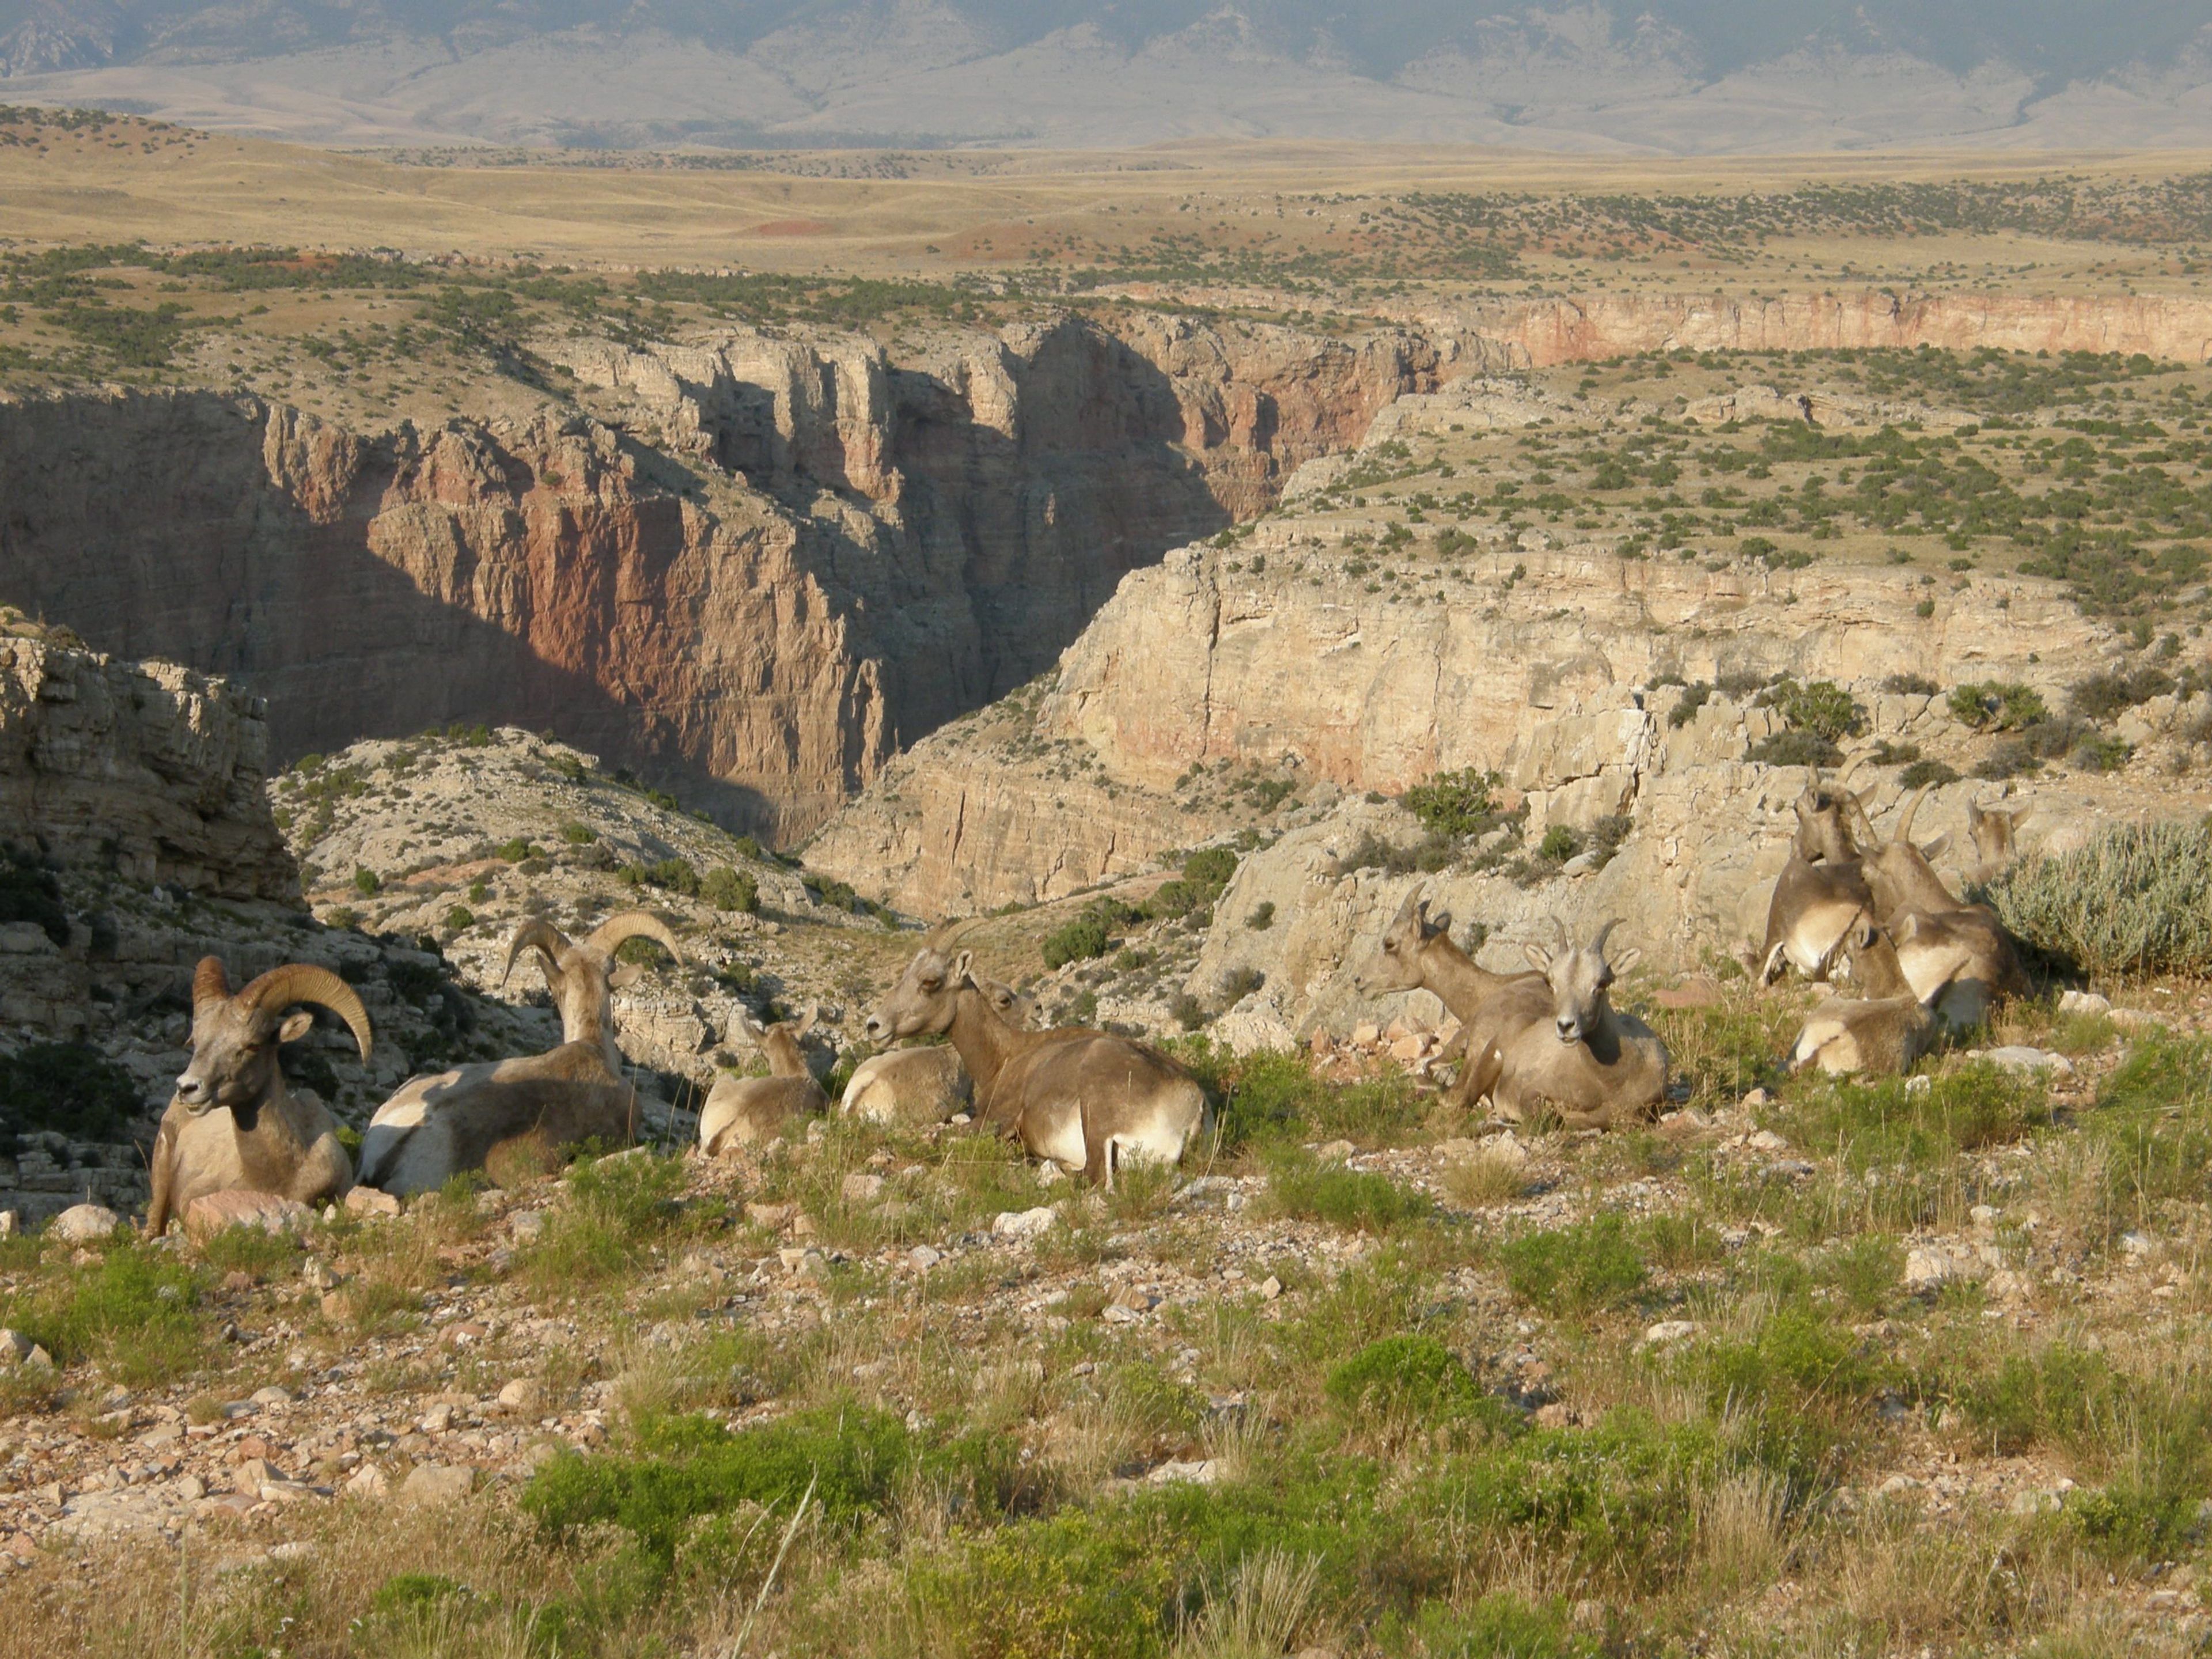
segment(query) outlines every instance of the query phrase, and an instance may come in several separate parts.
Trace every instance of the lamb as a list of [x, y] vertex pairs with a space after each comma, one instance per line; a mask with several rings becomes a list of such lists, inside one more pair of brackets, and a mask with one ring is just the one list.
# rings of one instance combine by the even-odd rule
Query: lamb
[[1474, 1066], [1477, 1091], [1489, 1093], [1500, 1116], [1517, 1122], [1547, 1111], [1571, 1127], [1611, 1127], [1650, 1117], [1666, 1097], [1669, 1060], [1664, 1043], [1644, 1022], [1612, 1009], [1607, 994], [1617, 975], [1641, 957], [1634, 949], [1609, 962], [1605, 944], [1618, 921], [1607, 921], [1586, 948], [1574, 948], [1560, 929], [1559, 947], [1550, 951], [1533, 943], [1527, 947], [1528, 959], [1542, 972], [1553, 996], [1553, 1019], [1525, 1028], [1503, 1043], [1492, 1041]]
[[800, 1042], [816, 1025], [818, 1010], [811, 1006], [799, 1022], [781, 1021], [763, 1028], [742, 1014], [746, 1032], [768, 1056], [771, 1074], [766, 1078], [725, 1076], [716, 1080], [702, 1110], [698, 1128], [700, 1150], [708, 1157], [719, 1157], [743, 1147], [763, 1144], [792, 1127], [803, 1118], [825, 1109], [828, 1099], [806, 1064]]
[[2035, 811], [2033, 802], [2009, 809], [1984, 806], [1972, 798], [1967, 802], [1968, 836], [1976, 856], [1967, 875], [1971, 884], [1985, 884], [1994, 880], [2014, 863], [2017, 856], [2018, 826]]
[[1417, 887], [1407, 897], [1380, 940], [1376, 953], [1354, 978], [1355, 989], [1364, 998], [1423, 988], [1433, 993], [1461, 1023], [1461, 1030], [1440, 1058], [1462, 1060], [1457, 1077], [1442, 1098], [1455, 1109], [1463, 1109], [1479, 1097], [1472, 1091], [1476, 1067], [1464, 1057], [1480, 1055], [1493, 1042], [1502, 1047], [1522, 1029], [1547, 1018], [1553, 1006], [1552, 991], [1541, 973], [1504, 975], [1480, 969], [1449, 937], [1451, 919], [1448, 912], [1431, 917], [1423, 889]]
[[[1828, 1074], [1903, 1074], [1933, 1046], [1941, 1026], [1929, 1003], [1949, 981], [1948, 973], [1929, 999], [1918, 994], [1902, 969], [1895, 944], [1870, 915], [1862, 915], [1850, 930], [1835, 965], [1837, 977], [1850, 984], [1860, 995], [1827, 997], [1809, 1013], [1792, 1048], [1788, 1067], [1794, 1073], [1813, 1066]], [[1924, 918], [1910, 912], [1899, 922], [1906, 942], [1914, 944]], [[1972, 953], [1954, 945], [1950, 951], [1951, 974], [1966, 969]]]
[[310, 1003], [327, 1008], [344, 1020], [366, 1061], [373, 1047], [368, 1016], [357, 994], [331, 970], [295, 963], [265, 972], [232, 994], [222, 962], [212, 955], [199, 961], [192, 981], [192, 1055], [159, 1126], [151, 1158], [152, 1191], [145, 1225], [147, 1237], [158, 1237], [194, 1198], [240, 1188], [278, 1194], [311, 1205], [342, 1197], [353, 1184], [353, 1170], [331, 1113], [320, 1104], [290, 1094], [279, 1063], [279, 1048], [307, 1035], [314, 1017], [296, 1005]]
[[409, 1079], [376, 1112], [362, 1139], [362, 1182], [401, 1196], [438, 1188], [454, 1174], [481, 1168], [500, 1186], [554, 1168], [566, 1150], [588, 1141], [625, 1145], [634, 1135], [638, 1097], [622, 1075], [623, 1058], [613, 1035], [613, 952], [629, 938], [650, 938], [682, 962], [675, 938], [664, 922], [647, 912], [635, 909], [611, 916], [583, 941], [574, 945], [541, 918], [524, 922], [509, 945], [507, 972], [526, 950], [536, 950], [563, 1021], [564, 1042], [542, 1054], [471, 1064]]
[[865, 1025], [869, 1037], [878, 1042], [927, 1035], [946, 1035], [974, 1080], [981, 1118], [1018, 1134], [1031, 1154], [1083, 1170], [1086, 1179], [1111, 1188], [1118, 1168], [1134, 1159], [1174, 1163], [1206, 1127], [1210, 1111], [1203, 1090], [1182, 1067], [1144, 1043], [1085, 1029], [1019, 1032], [999, 1018], [973, 975], [970, 952], [951, 958], [925, 946]]
[[[840, 1112], [882, 1124], [917, 1126], [945, 1121], [970, 1108], [974, 1085], [953, 1048], [940, 1044], [896, 1048], [867, 1058], [854, 1071], [838, 1104]], [[1027, 1027], [1034, 1013], [1035, 1000], [995, 981], [981, 978], [978, 982], [1002, 1020], [1020, 1030]]]

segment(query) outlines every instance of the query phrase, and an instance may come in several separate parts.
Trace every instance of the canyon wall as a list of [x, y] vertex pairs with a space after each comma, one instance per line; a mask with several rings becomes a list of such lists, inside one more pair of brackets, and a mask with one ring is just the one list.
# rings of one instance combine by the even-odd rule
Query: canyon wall
[[1449, 373], [1450, 356], [1409, 330], [1340, 341], [1275, 329], [1135, 316], [1110, 329], [1066, 318], [1007, 332], [940, 332], [896, 359], [859, 336], [746, 333], [641, 353], [593, 341], [548, 342], [590, 388], [580, 406], [548, 404], [530, 417], [356, 434], [251, 398], [190, 392], [0, 399], [0, 598], [76, 628], [103, 650], [167, 657], [234, 677], [267, 697], [276, 757], [462, 720], [542, 727], [671, 781], [731, 823], [788, 840], [875, 775], [896, 746], [1047, 668], [1128, 570], [1267, 505], [1300, 462], [1357, 441], [1374, 410]]

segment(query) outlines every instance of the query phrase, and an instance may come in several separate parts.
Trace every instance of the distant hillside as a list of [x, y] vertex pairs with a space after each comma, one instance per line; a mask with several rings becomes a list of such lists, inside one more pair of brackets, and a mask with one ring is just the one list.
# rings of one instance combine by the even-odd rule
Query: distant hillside
[[1325, 137], [1706, 152], [1838, 149], [1894, 143], [2103, 148], [2212, 143], [2212, 3], [2133, 0], [2090, 6], [2033, 0], [1681, 0], [1534, 7], [1476, 0], [1407, 0], [1364, 8], [1336, 0], [0, 0], [0, 94], [23, 101], [74, 101], [318, 142], [726, 146], [980, 143], [1116, 146], [1207, 136]]

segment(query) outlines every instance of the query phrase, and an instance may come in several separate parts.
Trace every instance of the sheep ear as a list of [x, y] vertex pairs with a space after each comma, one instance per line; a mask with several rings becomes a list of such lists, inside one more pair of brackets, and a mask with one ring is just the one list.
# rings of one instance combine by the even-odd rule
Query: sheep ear
[[610, 975], [608, 982], [611, 990], [625, 990], [644, 976], [646, 970], [642, 964], [634, 963], [623, 963]]
[[1907, 912], [1892, 924], [1892, 931], [1896, 942], [1907, 942], [1917, 938], [1923, 919], [1919, 912]]
[[803, 1038], [814, 1029], [819, 1016], [819, 1004], [811, 1004], [796, 1028], [794, 1035]]
[[952, 961], [948, 970], [946, 984], [957, 988], [971, 981], [972, 969], [972, 951], [963, 950]]
[[1632, 947], [1616, 957], [1610, 959], [1607, 964], [1616, 976], [1627, 973], [1640, 961], [1642, 954], [1640, 947]]
[[277, 1034], [277, 1041], [281, 1043], [293, 1042], [305, 1036], [313, 1025], [314, 1015], [307, 1010], [297, 1010], [287, 1017], [280, 1026]]
[[1538, 973], [1548, 975], [1552, 963], [1551, 953], [1541, 945], [1532, 941], [1524, 945], [1526, 958]]
[[2010, 811], [2008, 815], [2013, 826], [2016, 828], [2034, 813], [2035, 806], [2033, 803], [2029, 803]]
[[1949, 848], [1952, 837], [1950, 832], [1945, 831], [1927, 842], [1921, 845], [1919, 850], [1924, 859], [1931, 861], [1939, 857]]
[[1429, 937], [1449, 935], [1451, 930], [1454, 918], [1451, 912], [1447, 910], [1438, 912], [1425, 920], [1425, 932]]

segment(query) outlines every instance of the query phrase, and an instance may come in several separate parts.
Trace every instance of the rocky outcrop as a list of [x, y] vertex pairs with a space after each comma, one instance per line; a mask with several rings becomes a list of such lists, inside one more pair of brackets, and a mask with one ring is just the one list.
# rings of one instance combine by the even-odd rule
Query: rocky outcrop
[[547, 342], [587, 386], [581, 406], [547, 402], [532, 415], [360, 434], [248, 398], [187, 392], [0, 399], [0, 598], [73, 625], [101, 648], [228, 673], [266, 696], [278, 757], [465, 720], [548, 728], [633, 768], [681, 781], [728, 822], [787, 839], [813, 826], [910, 740], [1045, 669], [1130, 569], [1271, 503], [1298, 464], [1357, 441], [1374, 410], [1449, 372], [1451, 354], [1402, 329], [1352, 340], [1134, 314], [1105, 325], [1067, 316], [999, 333], [945, 331], [896, 356], [861, 336], [736, 332], [689, 346], [638, 351], [592, 341]]
[[223, 683], [165, 662], [124, 663], [74, 647], [46, 629], [0, 621], [0, 838], [64, 866], [100, 871], [139, 884], [161, 883], [211, 896], [238, 899], [297, 897], [299, 878], [262, 791], [269, 736], [260, 701]]

